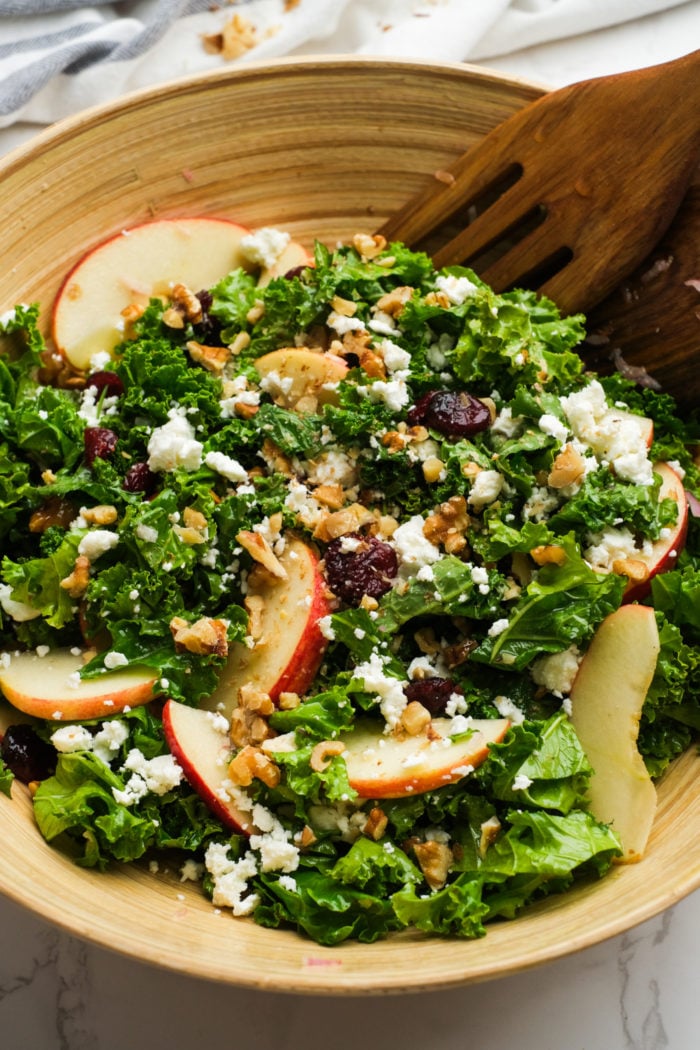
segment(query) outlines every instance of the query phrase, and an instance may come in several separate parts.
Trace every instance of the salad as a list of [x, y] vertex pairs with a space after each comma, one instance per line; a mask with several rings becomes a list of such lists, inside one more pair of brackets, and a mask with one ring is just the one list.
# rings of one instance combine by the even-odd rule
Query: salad
[[[0, 688], [5, 696], [0, 785], [7, 794], [14, 779], [30, 784], [37, 826], [47, 841], [88, 867], [135, 861], [197, 881], [214, 906], [270, 927], [287, 926], [329, 946], [353, 937], [367, 943], [408, 926], [436, 936], [480, 937], [492, 920], [511, 919], [529, 904], [643, 854], [656, 779], [700, 730], [700, 584], [698, 423], [678, 418], [671, 398], [616, 374], [597, 378], [575, 350], [586, 334], [582, 316], [562, 318], [553, 303], [523, 290], [496, 295], [470, 270], [453, 266], [437, 273], [427, 255], [362, 234], [334, 251], [317, 243], [313, 262], [261, 285], [251, 267], [234, 270], [203, 292], [178, 285], [126, 316], [122, 342], [81, 371], [71, 367], [40, 335], [38, 306], [18, 306], [0, 320], [0, 528], [2, 535]], [[605, 813], [617, 783], [595, 780], [606, 709], [622, 697], [627, 737], [611, 748], [621, 776], [645, 785], [626, 817]], [[635, 685], [630, 668], [644, 665], [647, 678]]]

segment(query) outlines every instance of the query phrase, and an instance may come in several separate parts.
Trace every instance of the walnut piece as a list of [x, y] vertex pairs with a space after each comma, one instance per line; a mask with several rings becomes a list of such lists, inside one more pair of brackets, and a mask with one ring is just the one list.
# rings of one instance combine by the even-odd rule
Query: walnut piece
[[253, 559], [270, 573], [273, 577], [283, 580], [287, 579], [287, 573], [265, 538], [259, 533], [247, 530], [243, 530], [237, 534], [237, 541], [250, 555]]
[[567, 444], [557, 456], [553, 462], [552, 469], [547, 479], [547, 483], [550, 487], [558, 489], [564, 488], [581, 480], [585, 474], [585, 464], [583, 459], [571, 444]]
[[269, 787], [276, 787], [280, 780], [280, 769], [269, 756], [259, 748], [251, 745], [246, 745], [230, 762], [228, 768], [228, 775], [231, 781], [238, 786], [245, 787], [249, 786], [254, 779], [259, 779]]
[[71, 598], [81, 598], [85, 593], [89, 583], [89, 573], [90, 563], [88, 558], [84, 555], [78, 555], [75, 560], [73, 571], [66, 577], [59, 582], [62, 589], [66, 590]]
[[270, 727], [267, 720], [274, 711], [275, 707], [269, 695], [255, 687], [252, 683], [248, 683], [239, 688], [238, 705], [232, 712], [230, 723], [230, 736], [233, 743], [236, 747], [241, 748], [248, 744], [259, 745], [274, 735], [274, 731]]
[[370, 812], [366, 823], [363, 828], [363, 834], [377, 841], [383, 837], [386, 831], [388, 824], [388, 817], [380, 807], [374, 807]]
[[203, 617], [191, 624], [187, 621], [180, 617], [173, 617], [169, 625], [174, 640], [176, 652], [189, 651], [196, 655], [214, 655], [225, 657], [228, 653], [228, 642], [227, 638], [228, 624], [223, 620]]
[[427, 883], [432, 890], [441, 889], [445, 884], [453, 859], [452, 849], [446, 844], [432, 840], [424, 842], [417, 842], [412, 845], [419, 865]]
[[340, 755], [345, 751], [345, 746], [340, 740], [326, 740], [316, 744], [311, 753], [310, 762], [311, 769], [316, 772], [322, 772], [328, 767], [332, 758]]

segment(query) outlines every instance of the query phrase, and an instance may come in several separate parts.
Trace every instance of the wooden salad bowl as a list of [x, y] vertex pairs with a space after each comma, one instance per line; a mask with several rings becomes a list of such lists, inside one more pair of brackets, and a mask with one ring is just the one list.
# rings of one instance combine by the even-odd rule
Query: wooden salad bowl
[[[62, 121], [0, 163], [0, 223], [5, 261], [0, 312], [20, 302], [41, 302], [48, 327], [51, 302], [69, 268], [92, 246], [119, 230], [155, 217], [223, 216], [248, 226], [277, 225], [310, 247], [315, 237], [330, 244], [361, 231], [370, 232], [489, 129], [542, 93], [541, 87], [464, 66], [364, 59], [310, 58], [243, 67], [158, 87]], [[115, 866], [106, 874], [80, 868], [42, 840], [34, 824], [27, 790], [15, 783], [11, 800], [0, 794], [0, 891], [72, 933], [136, 959], [202, 978], [263, 989], [326, 994], [398, 992], [447, 987], [509, 974], [569, 954], [624, 931], [667, 908], [700, 885], [700, 793], [694, 748], [675, 763], [659, 784], [657, 816], [645, 859], [527, 910], [517, 921], [494, 924], [485, 938], [475, 941], [439, 940], [408, 932], [371, 945], [353, 943], [325, 949], [292, 932], [260, 928], [251, 921], [218, 914], [193, 884], [181, 883], [178, 872], [151, 874], [146, 866]]]

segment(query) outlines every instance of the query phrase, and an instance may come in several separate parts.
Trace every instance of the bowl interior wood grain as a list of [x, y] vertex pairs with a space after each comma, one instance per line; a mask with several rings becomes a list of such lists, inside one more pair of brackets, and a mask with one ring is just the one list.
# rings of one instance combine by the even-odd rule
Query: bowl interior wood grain
[[[538, 87], [462, 66], [333, 58], [282, 61], [174, 83], [65, 120], [0, 163], [0, 214], [5, 264], [0, 293], [0, 312], [19, 302], [40, 301], [48, 321], [50, 303], [68, 270], [84, 252], [114, 232], [151, 218], [209, 214], [231, 218], [249, 226], [278, 225], [309, 246], [316, 237], [330, 244], [360, 231], [370, 231], [487, 130], [540, 94]], [[695, 753], [684, 755], [659, 784], [659, 807], [646, 860], [614, 870], [609, 877], [533, 908], [515, 922], [494, 925], [484, 939], [470, 942], [444, 941], [406, 933], [372, 945], [350, 944], [326, 950], [292, 932], [267, 930], [215, 911], [192, 884], [181, 883], [177, 872], [152, 874], [143, 866], [116, 867], [106, 875], [79, 868], [39, 838], [25, 789], [15, 784], [11, 800], [0, 795], [0, 891], [69, 931], [126, 955], [184, 973], [250, 987], [308, 993], [368, 993], [446, 987], [508, 974], [560, 957], [623, 931], [666, 908], [700, 884], [700, 800]]]

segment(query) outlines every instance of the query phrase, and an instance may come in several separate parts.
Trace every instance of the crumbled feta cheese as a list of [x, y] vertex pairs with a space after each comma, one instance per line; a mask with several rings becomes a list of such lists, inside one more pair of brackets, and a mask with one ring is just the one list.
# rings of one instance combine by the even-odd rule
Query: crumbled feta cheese
[[365, 386], [357, 387], [359, 393], [376, 403], [382, 401], [394, 412], [400, 412], [409, 402], [410, 396], [406, 381], [406, 372], [396, 371], [391, 380], [383, 380], [377, 379]]
[[318, 619], [317, 623], [318, 627], [322, 634], [327, 640], [331, 641], [335, 640], [335, 633], [332, 626], [332, 617], [330, 614]]
[[103, 554], [117, 546], [119, 542], [119, 534], [101, 529], [93, 529], [82, 538], [78, 546], [78, 554], [87, 557], [91, 563], [95, 561]]
[[590, 447], [598, 460], [608, 462], [619, 477], [633, 483], [647, 486], [653, 484], [653, 469], [648, 457], [648, 450], [642, 436], [639, 423], [635, 417], [608, 406], [603, 388], [598, 380], [592, 380], [585, 388], [559, 399], [570, 426], [575, 436]]
[[0, 605], [6, 614], [17, 622], [25, 622], [36, 618], [41, 615], [41, 611], [26, 603], [14, 600], [11, 596], [13, 591], [12, 587], [3, 583], [0, 586]]
[[118, 719], [102, 722], [102, 726], [92, 739], [92, 749], [94, 754], [106, 764], [110, 764], [117, 755], [121, 747], [128, 738], [129, 732], [127, 725]]
[[550, 512], [556, 509], [558, 505], [558, 498], [545, 486], [534, 486], [531, 494], [523, 505], [522, 515], [525, 520], [533, 520], [540, 523], [548, 517]]
[[436, 290], [444, 293], [453, 305], [460, 305], [469, 297], [475, 294], [478, 290], [477, 286], [465, 276], [445, 275], [437, 276], [435, 284]]
[[104, 666], [110, 670], [111, 670], [128, 665], [129, 660], [122, 652], [113, 651], [112, 652], [108, 652], [104, 658]]
[[156, 529], [143, 523], [140, 523], [135, 530], [136, 537], [144, 542], [151, 543], [155, 543], [158, 539], [158, 533]]
[[502, 475], [496, 470], [482, 470], [476, 475], [467, 499], [468, 504], [478, 510], [497, 499], [502, 489], [504, 480]]
[[493, 702], [496, 709], [502, 718], [507, 718], [514, 724], [520, 724], [525, 720], [525, 716], [522, 710], [509, 698], [505, 696], [497, 696]]
[[441, 556], [439, 548], [428, 539], [423, 533], [424, 521], [421, 515], [415, 515], [394, 531], [391, 541], [399, 557], [402, 572], [409, 575], [417, 572], [423, 567], [437, 562]]
[[240, 248], [246, 260], [255, 265], [259, 265], [264, 268], [271, 269], [279, 259], [289, 243], [290, 239], [290, 234], [271, 227], [264, 227], [244, 236], [240, 242]]
[[399, 370], [405, 370], [409, 369], [411, 361], [411, 355], [405, 350], [399, 346], [389, 338], [385, 338], [376, 346], [381, 356], [388, 372], [393, 373]]
[[149, 469], [154, 472], [163, 471], [171, 472], [179, 468], [189, 471], [198, 469], [202, 461], [203, 446], [195, 437], [194, 428], [180, 410], [170, 410], [168, 423], [153, 430], [147, 445]]
[[635, 536], [628, 527], [616, 528], [612, 527], [589, 536], [589, 545], [584, 551], [584, 559], [596, 572], [612, 572], [615, 560], [629, 558], [633, 559], [648, 556], [652, 550], [649, 541], [645, 541], [638, 548]]
[[182, 780], [183, 772], [173, 756], [169, 754], [147, 759], [139, 749], [134, 748], [129, 751], [121, 772], [129, 772], [133, 774], [126, 783], [124, 790], [113, 788], [112, 792], [116, 801], [127, 806], [131, 805], [149, 792], [162, 795], [176, 787]]
[[561, 444], [565, 444], [567, 440], [569, 432], [567, 427], [562, 421], [552, 414], [548, 413], [544, 413], [539, 420], [539, 429], [544, 433], [555, 438]]
[[206, 850], [204, 861], [206, 870], [212, 876], [212, 900], [214, 905], [230, 907], [235, 916], [249, 915], [255, 908], [259, 899], [256, 894], [248, 893], [248, 881], [257, 874], [257, 865], [253, 854], [249, 851], [243, 857], [236, 861], [231, 858], [229, 844], [211, 843]]
[[491, 433], [501, 435], [506, 438], [511, 438], [520, 432], [522, 424], [522, 417], [517, 416], [513, 417], [511, 408], [506, 405], [497, 415], [490, 428]]
[[233, 483], [245, 483], [248, 479], [248, 473], [239, 462], [224, 453], [216, 451], [210, 451], [205, 455], [204, 462], [207, 467]]
[[384, 671], [384, 662], [380, 654], [373, 652], [368, 660], [357, 665], [354, 672], [354, 677], [363, 681], [365, 691], [374, 695], [389, 730], [397, 725], [407, 704], [407, 700], [402, 683], [399, 679], [386, 675]]
[[528, 789], [533, 782], [532, 779], [525, 774], [521, 773], [516, 776], [513, 781], [512, 786], [512, 791], [523, 791]]
[[531, 666], [531, 676], [536, 683], [545, 687], [556, 696], [560, 697], [570, 692], [579, 667], [582, 656], [576, 645], [572, 645], [562, 652], [549, 654], [536, 660]]
[[338, 335], [342, 336], [352, 331], [366, 331], [366, 324], [359, 317], [353, 316], [348, 316], [341, 314], [336, 311], [331, 311], [327, 319], [328, 326], [334, 329]]
[[92, 735], [86, 727], [79, 725], [64, 725], [55, 730], [49, 739], [58, 752], [64, 754], [93, 749], [93, 740]]
[[505, 631], [509, 625], [509, 620], [506, 618], [501, 618], [494, 621], [489, 628], [487, 634], [488, 632], [489, 637], [496, 637]]

